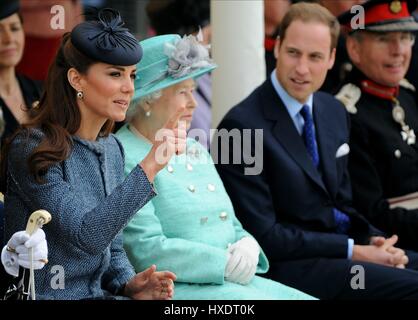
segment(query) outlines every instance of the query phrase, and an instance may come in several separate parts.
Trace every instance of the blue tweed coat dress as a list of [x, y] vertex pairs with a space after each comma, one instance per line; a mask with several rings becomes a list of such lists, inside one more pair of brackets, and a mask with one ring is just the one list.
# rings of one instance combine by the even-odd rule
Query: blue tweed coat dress
[[28, 137], [20, 133], [13, 141], [8, 158], [8, 184], [5, 199], [5, 231], [7, 240], [15, 231], [24, 230], [30, 213], [38, 209], [45, 209], [51, 213], [52, 221], [44, 226], [49, 250], [49, 263], [42, 269], [35, 272], [37, 299], [73, 299], [94, 298], [113, 295], [135, 274], [123, 248], [121, 231], [140, 208], [155, 195], [153, 188], [142, 169], [138, 166], [124, 179], [124, 158], [122, 146], [113, 135], [93, 141], [83, 140], [73, 136], [73, 149], [67, 159], [50, 167], [44, 177], [45, 184], [38, 184], [29, 172], [27, 160], [32, 151], [41, 141], [43, 134], [41, 130], [32, 130]]

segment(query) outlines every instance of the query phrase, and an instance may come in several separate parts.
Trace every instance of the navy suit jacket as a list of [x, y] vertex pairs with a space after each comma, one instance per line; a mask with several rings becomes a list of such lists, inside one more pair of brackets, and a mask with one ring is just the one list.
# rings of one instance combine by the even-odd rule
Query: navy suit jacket
[[[219, 140], [217, 147], [212, 149], [218, 171], [232, 200], [237, 216], [247, 230], [256, 237], [271, 262], [318, 258], [347, 258], [348, 237], [353, 238], [358, 245], [368, 243], [371, 235], [382, 234], [351, 207], [351, 188], [347, 168], [348, 155], [336, 158], [337, 149], [345, 143], [349, 143], [349, 131], [348, 116], [342, 104], [326, 93], [315, 93], [313, 100], [313, 111], [320, 161], [320, 171], [315, 168], [308, 154], [302, 138], [299, 134], [283, 103], [274, 89], [269, 78], [243, 101], [229, 111], [220, 124], [218, 129], [237, 129], [263, 129], [263, 153], [262, 172], [258, 175], [244, 175], [244, 169], [252, 166], [242, 163], [249, 157], [235, 144]], [[334, 207], [349, 215], [352, 226], [347, 235], [335, 233]], [[222, 164], [220, 160], [228, 152], [231, 160], [233, 152], [241, 154], [241, 164]], [[260, 147], [252, 142], [251, 155], [260, 154]], [[215, 134], [214, 141], [219, 138]], [[254, 142], [254, 130], [252, 136]]]

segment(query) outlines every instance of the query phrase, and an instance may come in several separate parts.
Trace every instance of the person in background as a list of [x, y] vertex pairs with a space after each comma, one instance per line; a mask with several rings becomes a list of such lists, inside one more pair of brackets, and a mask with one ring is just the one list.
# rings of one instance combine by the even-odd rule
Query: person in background
[[[320, 91], [324, 91], [334, 95], [340, 88], [347, 74], [351, 71], [353, 67], [349, 58], [347, 52], [345, 44], [346, 40], [346, 35], [344, 27], [338, 39], [336, 51], [336, 56], [334, 65], [332, 69], [328, 72], [325, 80], [323, 85], [321, 86]], [[352, 7], [358, 5], [362, 5], [366, 0], [345, 0], [341, 1], [329, 0], [318, 0], [319, 3], [326, 8], [336, 17], [347, 11], [350, 11]]]
[[32, 107], [36, 107], [39, 101], [41, 88], [40, 83], [32, 80], [16, 72], [16, 67], [21, 60], [25, 44], [25, 35], [23, 29], [22, 19], [19, 13], [19, 1], [13, 0], [5, 0], [0, 2], [0, 108], [2, 112], [5, 123], [4, 131], [1, 137], [2, 142], [18, 129], [19, 125], [28, 121], [30, 117], [30, 112], [28, 112]]
[[25, 38], [26, 44], [22, 59], [17, 68], [19, 72], [35, 80], [44, 81], [47, 75], [48, 69], [52, 62], [60, 45], [63, 34], [72, 30], [75, 25], [83, 20], [83, 10], [81, 0], [20, 0], [21, 6], [21, 14], [24, 22]]
[[280, 22], [292, 3], [291, 0], [264, 0], [264, 23], [265, 35], [264, 46], [265, 50], [266, 70], [266, 76], [268, 77], [275, 68], [276, 60], [274, 56], [274, 47], [279, 30], [280, 26]]

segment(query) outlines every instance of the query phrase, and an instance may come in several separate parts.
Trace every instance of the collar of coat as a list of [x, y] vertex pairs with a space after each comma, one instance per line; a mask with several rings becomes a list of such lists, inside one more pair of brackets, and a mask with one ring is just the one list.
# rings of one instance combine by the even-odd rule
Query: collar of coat
[[367, 80], [362, 80], [360, 83], [362, 91], [377, 97], [388, 100], [393, 101], [393, 97], [394, 99], [399, 93], [399, 86], [393, 87], [386, 86], [378, 84], [372, 80], [366, 79]]

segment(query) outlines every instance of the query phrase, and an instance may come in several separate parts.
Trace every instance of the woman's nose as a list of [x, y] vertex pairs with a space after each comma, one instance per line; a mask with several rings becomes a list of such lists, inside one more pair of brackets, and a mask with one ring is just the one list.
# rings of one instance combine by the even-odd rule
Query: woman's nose
[[195, 97], [192, 92], [191, 94], [190, 92], [189, 97], [189, 102], [188, 106], [194, 108], [197, 106], [197, 102]]
[[121, 92], [133, 94], [134, 90], [135, 90], [134, 83], [131, 77], [129, 77], [129, 80], [125, 81], [122, 86], [121, 90], [123, 91]]

